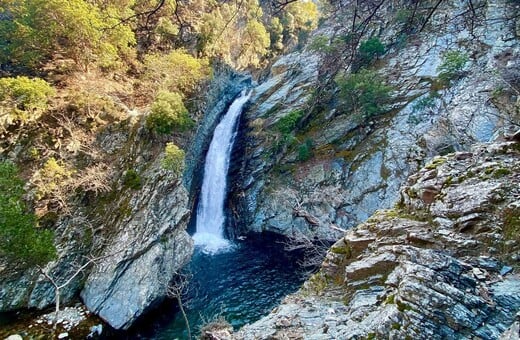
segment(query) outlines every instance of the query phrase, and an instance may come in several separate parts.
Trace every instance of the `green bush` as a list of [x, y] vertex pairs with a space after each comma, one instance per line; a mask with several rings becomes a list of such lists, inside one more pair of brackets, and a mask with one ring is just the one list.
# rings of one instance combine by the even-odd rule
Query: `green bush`
[[47, 230], [39, 230], [35, 229], [36, 219], [34, 215], [28, 212], [22, 199], [24, 192], [24, 183], [18, 176], [18, 170], [15, 165], [9, 162], [0, 162], [0, 240], [0, 256], [3, 256], [10, 260], [23, 263], [27, 266], [42, 265], [56, 257], [56, 249], [53, 243], [54, 236], [52, 231]]
[[386, 111], [391, 98], [390, 94], [392, 87], [386, 85], [376, 72], [362, 68], [358, 73], [337, 76], [335, 80], [340, 90], [339, 95], [340, 102], [344, 105], [343, 112], [351, 112], [356, 115], [362, 115], [365, 119], [382, 113]]
[[123, 179], [123, 185], [126, 187], [136, 190], [140, 189], [142, 185], [142, 183], [140, 175], [135, 170], [131, 169], [130, 169], [125, 172]]
[[439, 79], [447, 83], [463, 75], [463, 71], [469, 59], [466, 53], [456, 50], [451, 50], [444, 53], [441, 65], [437, 68], [437, 72], [439, 72]]
[[421, 98], [416, 101], [412, 107], [412, 112], [420, 112], [426, 110], [424, 109], [429, 109], [434, 108], [436, 103], [436, 99], [439, 97], [438, 93], [434, 92], [435, 93], [430, 93], [428, 96]]
[[144, 80], [148, 82], [149, 87], [162, 90], [187, 94], [193, 92], [199, 83], [206, 78], [210, 76], [210, 69], [208, 60], [195, 58], [186, 51], [182, 49], [174, 50], [167, 54], [152, 54], [145, 56], [144, 61], [145, 72], [143, 76]]
[[298, 160], [303, 162], [309, 160], [313, 155], [312, 149], [313, 147], [313, 142], [312, 140], [308, 138], [305, 142], [298, 147]]
[[24, 76], [13, 78], [0, 78], [0, 127], [4, 127], [15, 122], [25, 122], [34, 120], [38, 118], [42, 112], [46, 110], [48, 106], [48, 101], [55, 93], [55, 91], [45, 80], [37, 78], [31, 79]]
[[179, 93], [162, 91], [157, 96], [151, 107], [151, 113], [148, 115], [146, 123], [148, 128], [162, 134], [170, 134], [175, 128], [183, 131], [191, 127], [193, 123], [188, 114], [188, 111], [184, 105], [182, 96]]
[[164, 156], [161, 162], [161, 166], [166, 170], [171, 171], [178, 176], [181, 174], [184, 169], [185, 165], [184, 161], [185, 157], [185, 152], [173, 143], [167, 143], [164, 152]]
[[304, 112], [300, 110], [294, 110], [285, 116], [279, 119], [277, 123], [277, 128], [283, 135], [289, 134], [295, 129], [298, 122], [302, 117]]
[[369, 39], [360, 43], [358, 51], [359, 57], [362, 64], [367, 65], [371, 63], [372, 61], [385, 53], [385, 47], [382, 43], [378, 37], [373, 37]]

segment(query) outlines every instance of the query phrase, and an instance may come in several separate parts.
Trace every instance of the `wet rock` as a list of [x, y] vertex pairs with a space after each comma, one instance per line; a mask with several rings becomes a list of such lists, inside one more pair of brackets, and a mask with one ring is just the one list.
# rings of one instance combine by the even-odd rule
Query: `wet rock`
[[513, 268], [510, 266], [503, 266], [500, 271], [500, 275], [504, 276], [513, 271]]

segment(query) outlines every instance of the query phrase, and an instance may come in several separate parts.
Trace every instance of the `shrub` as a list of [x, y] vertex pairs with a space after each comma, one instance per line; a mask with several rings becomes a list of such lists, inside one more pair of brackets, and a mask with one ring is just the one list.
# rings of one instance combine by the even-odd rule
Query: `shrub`
[[173, 51], [168, 54], [155, 54], [147, 55], [144, 60], [145, 71], [144, 78], [151, 83], [152, 87], [163, 90], [173, 92], [177, 92], [185, 94], [191, 93], [196, 87], [198, 83], [210, 75], [210, 71], [209, 64], [207, 59], [199, 59], [192, 56], [184, 50], [179, 49]]
[[142, 185], [142, 183], [140, 175], [135, 170], [131, 169], [130, 169], [125, 172], [123, 179], [123, 185], [126, 187], [136, 190], [140, 189]]
[[451, 50], [444, 53], [441, 65], [437, 68], [437, 72], [439, 72], [439, 79], [447, 83], [453, 80], [462, 76], [464, 68], [469, 60], [467, 54], [457, 50]]
[[387, 105], [390, 101], [390, 94], [392, 87], [386, 85], [376, 72], [365, 69], [361, 69], [358, 73], [337, 76], [335, 80], [340, 90], [339, 95], [341, 103], [345, 106], [344, 111], [350, 111], [356, 115], [360, 114], [367, 118], [383, 113], [387, 110]]
[[303, 115], [303, 111], [301, 110], [294, 110], [285, 116], [279, 119], [277, 123], [277, 128], [283, 135], [289, 134], [294, 130], [298, 122], [302, 117]]
[[303, 162], [308, 160], [312, 157], [313, 153], [312, 151], [313, 145], [313, 141], [309, 138], [307, 139], [306, 139], [305, 143], [301, 144], [298, 149], [298, 160]]
[[65, 195], [65, 188], [67, 186], [72, 175], [72, 171], [61, 161], [56, 160], [55, 158], [51, 157], [44, 163], [43, 167], [34, 174], [32, 181], [36, 188], [36, 194], [35, 199], [40, 200], [53, 197], [57, 201], [61, 201], [64, 199], [63, 195]]
[[385, 46], [382, 43], [378, 37], [373, 37], [369, 39], [360, 43], [358, 51], [359, 56], [361, 63], [367, 65], [371, 63], [375, 59], [384, 54], [385, 50]]
[[185, 156], [185, 152], [172, 142], [166, 144], [164, 152], [164, 156], [161, 162], [161, 166], [166, 170], [171, 171], [177, 176], [181, 174], [184, 169], [185, 164], [184, 162]]
[[42, 79], [37, 78], [31, 79], [24, 76], [13, 78], [0, 78], [0, 127], [4, 127], [18, 121], [23, 123], [37, 119], [43, 111], [47, 110], [49, 98], [54, 95], [55, 91], [47, 82]]
[[412, 107], [412, 112], [418, 112], [423, 111], [426, 109], [430, 109], [434, 108], [436, 104], [436, 100], [439, 96], [437, 92], [433, 92], [428, 95], [417, 100]]
[[185, 130], [191, 127], [193, 123], [188, 114], [188, 111], [184, 105], [182, 96], [179, 93], [162, 91], [157, 96], [151, 107], [151, 112], [148, 116], [146, 122], [148, 128], [162, 134], [170, 134], [174, 129]]
[[0, 240], [0, 255], [15, 261], [22, 261], [26, 266], [42, 265], [56, 257], [56, 250], [53, 242], [54, 236], [52, 232], [48, 230], [36, 230], [34, 227], [36, 219], [33, 214], [28, 213], [22, 198], [24, 194], [24, 182], [17, 176], [18, 171], [15, 165], [9, 162], [0, 162]]

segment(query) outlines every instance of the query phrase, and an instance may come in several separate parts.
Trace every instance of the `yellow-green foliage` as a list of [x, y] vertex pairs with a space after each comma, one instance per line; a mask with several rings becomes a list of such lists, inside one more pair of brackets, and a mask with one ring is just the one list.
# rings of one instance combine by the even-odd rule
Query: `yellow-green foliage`
[[73, 173], [62, 161], [57, 161], [53, 156], [45, 162], [43, 166], [35, 175], [33, 181], [37, 187], [37, 191], [36, 198], [37, 200], [41, 199], [46, 196], [51, 195], [55, 192], [61, 187], [64, 187], [69, 179], [70, 179]]
[[263, 24], [253, 18], [247, 24], [242, 37], [242, 46], [237, 61], [238, 65], [245, 66], [260, 67], [261, 58], [267, 54], [270, 43], [270, 36]]
[[208, 6], [208, 12], [203, 15], [196, 28], [199, 35], [199, 51], [204, 55], [210, 57], [217, 57], [239, 69], [243, 69], [251, 66], [255, 67], [259, 66], [262, 57], [267, 54], [270, 43], [270, 36], [263, 24], [261, 19], [263, 15], [262, 9], [259, 5], [258, 0], [247, 0], [239, 2], [228, 2], [221, 4], [213, 2]]
[[35, 216], [28, 212], [22, 199], [24, 192], [24, 182], [17, 176], [18, 170], [15, 165], [9, 162], [0, 162], [0, 256], [16, 262], [22, 262], [25, 266], [42, 265], [53, 259], [57, 253], [53, 243], [54, 236], [51, 231], [43, 230], [38, 230], [34, 228], [36, 220]]
[[0, 129], [15, 122], [25, 122], [34, 120], [38, 118], [42, 112], [46, 110], [48, 105], [48, 101], [55, 93], [54, 89], [44, 80], [37, 78], [32, 79], [24, 76], [13, 78], [0, 78]]
[[210, 71], [209, 64], [207, 59], [199, 59], [194, 57], [182, 49], [178, 49], [166, 54], [152, 54], [145, 57], [144, 62], [145, 70], [144, 79], [150, 82], [153, 88], [173, 92], [180, 92], [184, 94], [188, 94], [192, 92], [201, 81], [210, 75]]
[[161, 162], [161, 166], [165, 169], [171, 171], [178, 176], [184, 170], [185, 162], [184, 164], [185, 155], [184, 151], [177, 146], [173, 143], [167, 143], [164, 152], [164, 156]]
[[444, 82], [449, 83], [450, 81], [459, 77], [463, 74], [463, 71], [469, 59], [466, 53], [456, 50], [449, 50], [444, 53], [441, 65], [436, 69], [439, 73], [439, 78]]
[[189, 118], [188, 111], [184, 105], [182, 96], [178, 93], [174, 92], [161, 91], [157, 96], [151, 107], [151, 111], [147, 118], [146, 122], [149, 129], [154, 130], [158, 133], [163, 134], [169, 134], [175, 129], [184, 130], [188, 128], [192, 125], [192, 120]]
[[58, 53], [64, 57], [73, 59], [79, 66], [86, 67], [91, 63], [104, 67], [119, 66], [120, 57], [129, 55], [133, 53], [131, 46], [136, 42], [132, 29], [120, 20], [129, 14], [112, 4], [108, 5], [100, 1], [98, 5], [91, 1], [79, 0], [34, 0], [20, 1], [0, 0], [0, 15], [4, 15], [12, 20], [0, 20], [0, 34], [3, 38], [3, 47], [0, 51], [0, 62], [18, 64], [31, 67], [36, 65]]
[[319, 16], [319, 12], [317, 6], [314, 2], [310, 1], [299, 1], [291, 3], [287, 6], [285, 10], [288, 16], [291, 16], [293, 24], [294, 29], [303, 30], [312, 30], [316, 28], [318, 23]]

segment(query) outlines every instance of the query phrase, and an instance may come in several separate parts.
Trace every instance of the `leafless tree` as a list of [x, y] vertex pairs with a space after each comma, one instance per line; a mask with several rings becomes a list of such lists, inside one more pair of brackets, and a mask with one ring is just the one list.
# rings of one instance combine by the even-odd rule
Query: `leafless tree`
[[60, 298], [62, 289], [66, 287], [73, 282], [74, 279], [80, 275], [84, 274], [86, 269], [90, 266], [95, 264], [102, 259], [110, 257], [117, 253], [111, 253], [111, 254], [100, 256], [95, 257], [91, 256], [83, 256], [85, 262], [81, 265], [76, 264], [76, 268], [72, 270], [71, 274], [63, 280], [59, 280], [62, 278], [53, 277], [49, 270], [40, 266], [38, 268], [40, 272], [51, 284], [54, 288], [55, 294], [55, 310], [54, 325], [54, 329], [56, 329], [57, 323], [59, 317], [60, 307]]
[[180, 310], [185, 322], [188, 334], [188, 339], [192, 339], [190, 324], [184, 306], [183, 298], [188, 291], [188, 286], [191, 279], [193, 275], [188, 273], [175, 272], [173, 282], [169, 283], [167, 287], [167, 294], [170, 298], [174, 298], [177, 302]]

